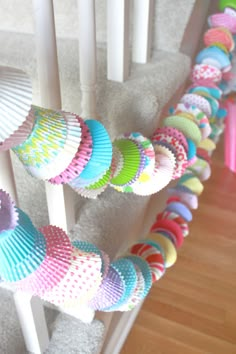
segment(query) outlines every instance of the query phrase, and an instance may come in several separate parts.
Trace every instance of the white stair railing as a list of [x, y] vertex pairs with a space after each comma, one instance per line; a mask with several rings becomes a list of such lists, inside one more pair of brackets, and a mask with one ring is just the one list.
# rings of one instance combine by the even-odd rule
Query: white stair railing
[[129, 73], [129, 65], [130, 61], [129, 56], [129, 18], [130, 0], [107, 0], [107, 76], [108, 80], [111, 80], [121, 82], [125, 81], [128, 77]]
[[138, 63], [146, 63], [149, 61], [151, 53], [152, 24], [153, 23], [154, 7], [154, 0], [133, 0], [133, 38], [132, 57], [132, 61]]
[[[35, 20], [35, 30], [37, 54], [37, 58], [39, 81], [40, 87], [41, 105], [45, 108], [61, 109], [61, 98], [59, 72], [58, 66], [57, 51], [54, 17], [53, 6], [52, 0], [33, 0]], [[46, 183], [46, 192], [49, 217], [50, 223], [58, 226], [68, 231], [74, 226], [75, 220], [74, 204], [73, 195], [69, 188], [70, 187], [56, 186]]]
[[79, 31], [79, 57], [80, 73], [81, 101], [81, 117], [86, 118], [99, 118], [96, 110], [96, 76], [97, 72], [96, 49], [96, 30], [95, 7], [95, 0], [78, 0]]
[[[36, 43], [38, 72], [42, 107], [61, 109], [61, 98], [54, 16], [52, 0], [33, 0], [35, 23], [35, 37]], [[79, 52], [81, 96], [81, 117], [99, 119], [96, 109], [96, 78], [97, 74], [95, 0], [78, 0], [79, 30]], [[130, 62], [129, 53], [129, 22], [130, 0], [107, 0], [107, 79], [122, 82], [128, 78]], [[34, 298], [21, 292], [14, 293], [15, 303], [26, 345], [28, 351], [37, 354], [43, 353], [49, 344], [49, 337], [42, 303], [39, 298]], [[150, 48], [151, 28], [154, 0], [134, 0], [133, 45], [133, 53], [132, 58], [134, 62], [143, 63], [147, 62], [150, 56]], [[75, 220], [73, 193], [68, 187], [56, 186], [46, 183], [45, 185], [50, 223], [58, 226], [68, 231], [74, 226]], [[0, 187], [7, 191], [17, 203], [17, 195], [12, 166], [9, 152], [0, 152], [0, 159], [1, 170], [0, 179]], [[70, 313], [83, 320], [92, 320], [94, 313], [85, 308], [79, 313]]]

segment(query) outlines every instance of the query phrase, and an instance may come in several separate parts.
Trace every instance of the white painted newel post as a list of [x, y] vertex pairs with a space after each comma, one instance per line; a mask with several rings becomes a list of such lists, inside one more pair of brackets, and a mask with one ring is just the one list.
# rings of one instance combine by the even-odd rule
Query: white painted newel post
[[150, 57], [151, 48], [152, 32], [152, 27], [154, 12], [154, 0], [133, 0], [133, 40], [132, 57], [132, 61], [138, 63], [147, 63]]
[[108, 80], [111, 80], [121, 82], [125, 81], [128, 77], [129, 71], [129, 10], [130, 4], [129, 0], [107, 0], [107, 76]]
[[96, 110], [96, 75], [97, 71], [96, 48], [96, 30], [95, 7], [95, 0], [78, 0], [79, 31], [79, 50], [80, 84], [82, 97], [81, 102], [81, 108], [82, 110], [80, 114], [82, 118], [89, 118], [98, 119], [99, 117]]

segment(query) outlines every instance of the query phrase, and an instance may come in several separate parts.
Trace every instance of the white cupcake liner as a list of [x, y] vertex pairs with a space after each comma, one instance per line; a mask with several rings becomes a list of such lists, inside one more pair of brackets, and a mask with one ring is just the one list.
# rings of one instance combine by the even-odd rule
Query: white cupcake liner
[[32, 131], [35, 119], [35, 118], [33, 113], [31, 109], [26, 119], [16, 132], [15, 132], [8, 138], [2, 143], [0, 143], [0, 151], [5, 151], [15, 147], [20, 144], [24, 142], [27, 139], [31, 132]]
[[0, 94], [1, 98], [0, 105], [0, 143], [2, 143], [18, 130], [18, 128], [22, 125], [29, 113], [31, 107], [32, 99], [32, 89], [31, 82], [27, 75], [22, 71], [18, 69], [0, 66]]

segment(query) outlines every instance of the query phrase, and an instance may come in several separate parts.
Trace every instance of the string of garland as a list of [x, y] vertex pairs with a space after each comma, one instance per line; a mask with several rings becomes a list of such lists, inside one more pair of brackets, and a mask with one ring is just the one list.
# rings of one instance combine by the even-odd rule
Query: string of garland
[[[71, 242], [64, 231], [55, 226], [47, 226], [37, 230], [27, 215], [13, 203], [8, 194], [1, 189], [0, 194], [0, 274], [2, 281], [12, 283], [13, 288], [24, 290], [65, 308], [77, 308], [85, 303], [94, 310], [111, 311], [126, 311], [131, 309], [143, 300], [148, 293], [153, 283], [162, 277], [166, 269], [172, 266], [177, 258], [177, 249], [182, 246], [184, 239], [189, 233], [188, 223], [192, 220], [191, 209], [198, 208], [198, 197], [203, 191], [203, 182], [211, 176], [210, 156], [220, 135], [223, 131], [226, 112], [219, 104], [222, 94], [221, 86], [231, 68], [232, 52], [234, 48], [234, 42], [232, 34], [236, 34], [236, 11], [227, 7], [224, 12], [210, 16], [209, 21], [210, 28], [204, 35], [205, 48], [198, 54], [191, 75], [192, 84], [176, 106], [171, 109], [171, 115], [164, 119], [162, 127], [156, 129], [150, 140], [139, 133], [127, 133], [117, 138], [112, 144], [106, 131], [102, 124], [94, 120], [83, 120], [75, 114], [31, 106], [31, 93], [29, 79], [18, 69], [2, 68], [0, 72], [3, 101], [1, 112], [0, 128], [1, 150], [13, 149], [29, 173], [38, 178], [44, 179], [56, 184], [68, 182], [79, 193], [88, 197], [96, 197], [109, 185], [122, 192], [133, 192], [139, 195], [146, 195], [155, 193], [166, 186], [171, 179], [179, 179], [175, 187], [167, 190], [170, 196], [163, 212], [158, 215], [146, 238], [141, 240], [130, 248], [125, 256], [111, 262], [107, 254], [90, 243], [82, 241]], [[22, 95], [16, 95], [20, 87]]]

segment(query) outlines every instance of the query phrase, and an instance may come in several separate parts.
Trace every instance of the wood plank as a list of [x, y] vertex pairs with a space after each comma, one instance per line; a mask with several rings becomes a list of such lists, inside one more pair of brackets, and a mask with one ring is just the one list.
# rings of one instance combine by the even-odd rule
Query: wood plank
[[176, 265], [167, 271], [163, 278], [157, 283], [153, 287], [120, 354], [134, 353], [139, 354], [171, 354], [175, 353], [188, 354], [212, 353], [217, 354], [236, 354], [236, 305], [235, 301], [236, 295], [236, 239], [235, 235], [236, 225], [236, 175], [224, 167], [224, 160], [223, 141], [221, 141], [213, 157], [212, 176], [204, 185], [204, 191], [199, 200], [199, 209], [193, 212], [193, 220], [190, 224], [190, 234], [186, 239], [182, 248], [178, 253], [178, 259]]

